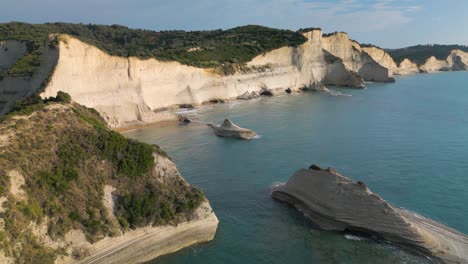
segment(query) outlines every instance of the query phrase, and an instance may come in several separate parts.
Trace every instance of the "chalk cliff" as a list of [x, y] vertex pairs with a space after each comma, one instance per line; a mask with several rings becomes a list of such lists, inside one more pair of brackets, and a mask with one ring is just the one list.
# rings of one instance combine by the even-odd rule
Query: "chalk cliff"
[[398, 208], [390, 204], [379, 196], [371, 192], [364, 183], [354, 181], [341, 175], [332, 169], [323, 170], [315, 166], [308, 169], [303, 169], [296, 172], [285, 184], [275, 186], [272, 191], [273, 198], [288, 203], [300, 210], [322, 229], [329, 230], [358, 232], [370, 235], [375, 235], [409, 249], [416, 250], [438, 262], [453, 263], [468, 263], [468, 237], [460, 232], [417, 214]]
[[393, 75], [399, 72], [398, 66], [396, 64], [392, 57], [386, 52], [382, 49], [375, 47], [363, 47], [362, 50], [368, 54], [370, 56], [378, 63], [389, 70], [389, 75]]
[[[397, 65], [386, 51], [376, 47], [363, 47], [344, 33], [323, 34], [321, 30], [316, 29], [303, 33], [307, 40], [301, 45], [294, 47], [283, 47], [258, 55], [230, 75], [224, 75], [211, 68], [200, 68], [184, 65], [179, 62], [112, 56], [93, 46], [68, 35], [58, 35], [58, 43], [53, 47], [47, 45], [43, 62], [33, 76], [15, 77], [4, 77], [0, 82], [0, 116], [11, 110], [16, 101], [39, 91], [42, 97], [56, 96], [57, 91], [66, 91], [80, 104], [97, 109], [104, 117], [111, 127], [123, 127], [175, 118], [167, 109], [183, 105], [197, 105], [211, 101], [242, 99], [256, 97], [245, 95], [258, 94], [265, 90], [273, 94], [295, 91], [299, 91], [305, 88], [320, 89], [325, 86], [343, 86], [362, 88], [366, 81], [388, 82], [393, 80], [392, 75], [449, 70], [462, 70], [467, 68], [467, 53], [459, 50], [454, 50], [444, 62], [431, 57], [424, 65], [418, 65], [406, 59]], [[0, 50], [0, 71], [4, 71], [25, 53], [26, 47], [23, 41], [3, 41]]]
[[[72, 37], [64, 35], [60, 36], [57, 48], [49, 47], [46, 62], [34, 77], [6, 78], [0, 82], [2, 114], [8, 111], [17, 100], [39, 90], [43, 82], [48, 83], [42, 90], [42, 97], [55, 96], [58, 90], [67, 92], [79, 103], [98, 110], [112, 127], [119, 127], [147, 122], [152, 122], [174, 117], [163, 110], [176, 105], [185, 104], [197, 105], [206, 102], [219, 99], [228, 100], [235, 99], [247, 93], [260, 93], [263, 88], [275, 93], [282, 93], [286, 90], [296, 91], [306, 88], [321, 88], [325, 84], [361, 88], [364, 81], [388, 81], [388, 70], [377, 63], [343, 32], [324, 36], [321, 30], [314, 30], [303, 34], [309, 39], [305, 43], [297, 47], [285, 47], [257, 56], [242, 69], [231, 75], [221, 75], [210, 69], [204, 69], [183, 65], [177, 62], [165, 62], [154, 59], [143, 60], [133, 57], [128, 58], [111, 56], [95, 47]], [[1, 59], [11, 63], [12, 59]], [[17, 50], [21, 50], [19, 41]]]
[[363, 50], [377, 62], [381, 65], [389, 70], [389, 75], [406, 75], [420, 73], [429, 73], [443, 71], [459, 71], [468, 69], [468, 53], [460, 50], [452, 50], [449, 56], [442, 60], [438, 59], [434, 56], [429, 57], [424, 63], [419, 65], [406, 58], [401, 61], [399, 65], [397, 65], [391, 56], [385, 50], [375, 47], [364, 47]]

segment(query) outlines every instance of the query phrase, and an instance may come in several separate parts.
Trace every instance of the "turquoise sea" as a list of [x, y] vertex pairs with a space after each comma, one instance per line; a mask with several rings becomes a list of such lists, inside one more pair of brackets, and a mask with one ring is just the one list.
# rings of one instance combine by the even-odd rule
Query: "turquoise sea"
[[314, 164], [333, 167], [348, 177], [365, 182], [371, 190], [395, 205], [422, 214], [468, 234], [468, 72], [449, 72], [401, 77], [393, 84], [367, 84], [368, 89], [358, 90], [332, 88], [341, 95], [318, 92], [312, 92], [206, 106], [197, 109], [189, 115], [196, 120], [221, 123], [225, 117], [242, 126], [252, 129], [262, 136], [258, 139], [243, 141], [216, 137], [208, 126], [197, 124], [182, 126], [150, 127], [125, 133], [126, 136], [162, 146], [174, 160], [183, 176], [192, 184], [202, 189], [210, 201], [220, 221], [215, 241], [182, 250], [174, 254], [158, 258], [154, 263], [411, 263], [428, 263], [427, 259], [404, 251], [384, 242], [332, 232], [319, 231], [299, 212], [270, 198], [269, 190], [272, 183], [285, 181], [298, 169]]

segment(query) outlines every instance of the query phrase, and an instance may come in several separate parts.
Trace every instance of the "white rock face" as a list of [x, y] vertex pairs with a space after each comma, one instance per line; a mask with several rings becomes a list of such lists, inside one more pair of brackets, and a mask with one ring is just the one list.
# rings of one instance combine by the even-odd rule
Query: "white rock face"
[[365, 52], [362, 49], [358, 43], [350, 39], [347, 33], [340, 32], [329, 36], [323, 36], [322, 41], [323, 48], [335, 56], [341, 58], [347, 69], [357, 73], [366, 81], [371, 81], [386, 82], [390, 81], [388, 69], [378, 63], [370, 56]]
[[450, 65], [452, 70], [468, 70], [468, 52], [464, 52], [460, 50], [453, 50], [449, 56], [448, 56], [447, 60]]
[[[144, 60], [111, 56], [96, 48], [71, 37], [61, 37], [60, 54], [55, 72], [42, 95], [44, 97], [55, 96], [59, 90], [69, 93], [75, 101], [86, 106], [95, 108], [104, 115], [109, 124], [114, 127], [126, 126], [136, 121], [152, 122], [161, 120], [161, 114], [155, 114], [154, 110], [163, 109], [179, 104], [189, 104], [196, 105], [215, 99], [231, 100], [250, 92], [259, 92], [265, 88], [273, 92], [278, 91], [284, 92], [285, 89], [298, 90], [305, 87], [311, 87], [324, 80], [330, 85], [343, 85], [357, 87], [362, 86], [362, 80], [350, 71], [363, 72], [367, 77], [374, 73], [365, 67], [378, 67], [374, 77], [369, 78], [377, 80], [388, 79], [388, 71], [376, 63], [366, 54], [358, 50], [347, 37], [329, 38], [325, 42], [320, 29], [305, 34], [309, 40], [299, 47], [284, 47], [254, 58], [248, 65], [253, 70], [228, 76], [222, 76], [214, 73], [210, 70], [182, 65], [177, 62], [164, 62], [153, 59]], [[338, 55], [346, 55], [346, 61], [328, 63], [323, 48], [328, 48]], [[338, 44], [341, 41], [347, 41], [345, 45]], [[339, 63], [344, 63], [345, 67], [339, 67]], [[340, 51], [342, 47], [347, 51]]]
[[451, 65], [446, 61], [441, 60], [437, 60], [433, 55], [432, 57], [428, 58], [425, 64], [421, 65], [420, 70], [423, 72], [429, 73], [433, 72], [442, 71], [448, 71], [451, 69]]
[[412, 62], [408, 59], [404, 59], [400, 64], [396, 73], [396, 74], [403, 75], [415, 74], [420, 72], [419, 68], [417, 64]]
[[[211, 70], [182, 65], [177, 62], [162, 62], [155, 59], [144, 60], [111, 56], [93, 46], [84, 43], [72, 37], [64, 36], [60, 37], [59, 49], [47, 48], [45, 59], [40, 69], [33, 77], [7, 78], [0, 82], [0, 116], [10, 110], [15, 101], [31, 94], [37, 90], [55, 68], [49, 83], [41, 95], [45, 97], [55, 96], [59, 90], [69, 93], [76, 102], [98, 110], [112, 127], [121, 127], [146, 122], [154, 122], [174, 117], [168, 113], [157, 111], [180, 104], [188, 104], [197, 105], [214, 99], [231, 100], [246, 94], [258, 93], [265, 88], [274, 94], [283, 93], [287, 89], [295, 91], [305, 88], [322, 87], [322, 82], [327, 85], [362, 87], [364, 80], [384, 81], [388, 79], [388, 71], [363, 52], [358, 44], [350, 40], [346, 34], [340, 33], [324, 38], [320, 29], [305, 33], [309, 41], [298, 47], [285, 47], [260, 55], [247, 64], [251, 70], [228, 76], [217, 75]], [[0, 58], [4, 65], [9, 66], [24, 53], [22, 42], [11, 42], [8, 56], [4, 53]]]
[[398, 67], [392, 57], [386, 52], [382, 49], [375, 47], [363, 47], [362, 50], [366, 52], [370, 56], [378, 63], [389, 70], [389, 75], [393, 75], [398, 72]]

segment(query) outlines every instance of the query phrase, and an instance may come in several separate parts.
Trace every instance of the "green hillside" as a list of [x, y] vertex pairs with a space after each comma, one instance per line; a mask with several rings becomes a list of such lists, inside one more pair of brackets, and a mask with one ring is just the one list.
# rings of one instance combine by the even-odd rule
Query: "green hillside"
[[[166, 175], [163, 182], [154, 167], [160, 165], [155, 162], [153, 155], [167, 156], [158, 146], [146, 144], [126, 138], [120, 134], [107, 128], [103, 120], [95, 110], [70, 102], [70, 96], [60, 92], [56, 98], [42, 100], [35, 96], [17, 103], [17, 107], [0, 121], [0, 139], [8, 138], [6, 142], [0, 140], [0, 196], [4, 200], [0, 217], [4, 223], [4, 228], [0, 232], [0, 249], [8, 256], [14, 258], [16, 263], [52, 263], [57, 254], [63, 254], [63, 248], [55, 249], [45, 246], [31, 230], [30, 223], [42, 224], [46, 225], [46, 235], [55, 240], [64, 238], [65, 234], [72, 229], [82, 230], [88, 241], [93, 242], [108, 236], [115, 236], [126, 230], [149, 225], [173, 225], [191, 219], [193, 212], [205, 198], [201, 191], [187, 184], [178, 174]], [[105, 184], [114, 187], [116, 221], [107, 211], [103, 202]], [[25, 184], [19, 188], [24, 189], [24, 196], [21, 200], [12, 188], [12, 179], [14, 175], [22, 175]], [[76, 258], [84, 257], [85, 253], [74, 252]]]
[[[60, 33], [72, 35], [83, 41], [93, 45], [112, 55], [125, 56], [135, 56], [141, 58], [156, 58], [167, 61], [172, 60], [188, 65], [205, 68], [212, 67], [218, 67], [227, 74], [231, 71], [230, 65], [234, 64], [241, 65], [258, 55], [271, 50], [285, 46], [296, 46], [304, 43], [306, 39], [298, 32], [270, 28], [261, 26], [251, 25], [224, 30], [196, 31], [183, 31], [179, 30], [158, 32], [150, 30], [134, 29], [118, 25], [107, 26], [103, 25], [58, 23], [34, 24], [13, 22], [0, 24], [0, 40], [14, 39], [28, 42], [28, 54], [21, 59], [7, 72], [2, 75], [7, 76], [32, 75], [40, 63], [45, 43], [47, 42], [49, 34]], [[57, 40], [52, 40], [50, 44], [55, 45]]]

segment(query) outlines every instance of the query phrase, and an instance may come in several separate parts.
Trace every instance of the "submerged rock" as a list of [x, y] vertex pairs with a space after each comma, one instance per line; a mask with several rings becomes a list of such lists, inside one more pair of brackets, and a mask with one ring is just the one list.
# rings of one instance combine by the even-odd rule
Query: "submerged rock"
[[256, 133], [252, 130], [240, 127], [233, 123], [229, 119], [225, 119], [222, 125], [208, 124], [207, 125], [213, 128], [214, 133], [219, 136], [224, 137], [231, 137], [243, 139], [251, 139], [255, 137]]
[[332, 169], [323, 170], [315, 165], [308, 169], [302, 169], [298, 171], [283, 185], [275, 186], [272, 191], [272, 197], [280, 201], [290, 204], [303, 212], [309, 218], [322, 229], [329, 230], [357, 232], [379, 237], [409, 249], [414, 250], [427, 256], [440, 263], [468, 263], [468, 237], [464, 234], [427, 218], [393, 206], [379, 196], [371, 192], [363, 182], [356, 182], [341, 175]]

